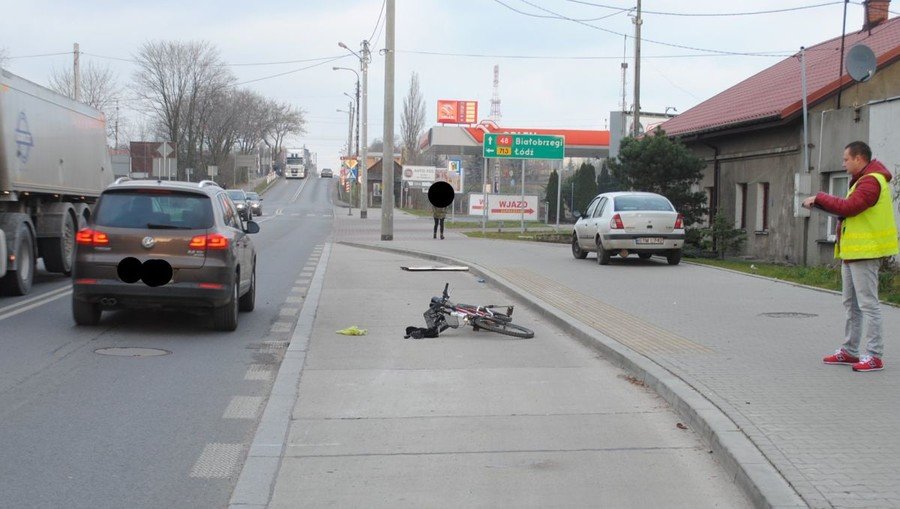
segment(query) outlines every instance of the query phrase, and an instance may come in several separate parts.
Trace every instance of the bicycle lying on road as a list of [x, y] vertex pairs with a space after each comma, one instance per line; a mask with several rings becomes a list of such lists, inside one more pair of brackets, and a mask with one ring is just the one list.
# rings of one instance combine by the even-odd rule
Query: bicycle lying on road
[[[511, 317], [515, 306], [509, 305], [494, 305], [480, 306], [465, 304], [455, 304], [449, 301], [448, 289], [450, 284], [446, 282], [442, 295], [438, 297], [432, 297], [428, 309], [424, 314], [428, 328], [438, 333], [450, 328], [457, 328], [461, 325], [471, 325], [475, 331], [482, 329], [489, 331], [520, 338], [531, 338], [535, 335], [532, 330], [513, 323]], [[505, 308], [505, 312], [500, 312], [501, 308]]]

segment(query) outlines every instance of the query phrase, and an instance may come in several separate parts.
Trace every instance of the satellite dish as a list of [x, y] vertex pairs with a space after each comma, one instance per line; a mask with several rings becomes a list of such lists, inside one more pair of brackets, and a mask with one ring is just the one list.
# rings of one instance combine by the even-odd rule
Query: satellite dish
[[857, 44], [850, 49], [846, 56], [846, 70], [853, 79], [858, 82], [864, 82], [869, 80], [875, 73], [877, 64], [875, 55], [871, 48], [864, 44]]

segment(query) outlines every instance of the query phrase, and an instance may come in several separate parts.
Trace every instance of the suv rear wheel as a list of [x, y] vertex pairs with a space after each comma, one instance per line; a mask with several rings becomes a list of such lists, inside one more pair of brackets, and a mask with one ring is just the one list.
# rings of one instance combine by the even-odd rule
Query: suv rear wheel
[[232, 331], [236, 330], [238, 324], [239, 288], [239, 279], [237, 275], [233, 284], [231, 297], [225, 305], [214, 309], [213, 313], [214, 329], [224, 331]]
[[255, 264], [254, 264], [251, 276], [251, 281], [250, 288], [246, 294], [240, 297], [239, 302], [239, 310], [245, 312], [253, 311], [255, 307], [255, 289], [256, 285]]

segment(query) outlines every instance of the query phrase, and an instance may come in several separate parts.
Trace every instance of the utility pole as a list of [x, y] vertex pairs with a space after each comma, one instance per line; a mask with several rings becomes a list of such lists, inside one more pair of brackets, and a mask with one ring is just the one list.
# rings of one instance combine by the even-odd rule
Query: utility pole
[[385, 79], [382, 174], [382, 202], [381, 241], [387, 241], [393, 240], [394, 161], [393, 157], [394, 119], [394, 106], [395, 14], [395, 0], [385, 0], [386, 7], [385, 12]]
[[74, 43], [73, 82], [73, 93], [75, 101], [81, 102], [81, 86], [80, 63], [80, 51], [78, 43]]
[[635, 71], [634, 98], [633, 137], [637, 137], [640, 133], [640, 69], [641, 59], [640, 52], [642, 19], [641, 18], [641, 0], [637, 0], [636, 16], [634, 20], [635, 26]]
[[362, 41], [362, 56], [361, 60], [362, 80], [362, 99], [361, 104], [362, 112], [361, 116], [362, 124], [362, 139], [361, 170], [360, 172], [362, 184], [362, 189], [360, 201], [360, 218], [363, 219], [367, 218], [368, 184], [368, 179], [367, 170], [368, 164], [367, 159], [368, 155], [367, 150], [368, 143], [367, 130], [367, 74], [368, 64], [370, 57], [368, 40]]

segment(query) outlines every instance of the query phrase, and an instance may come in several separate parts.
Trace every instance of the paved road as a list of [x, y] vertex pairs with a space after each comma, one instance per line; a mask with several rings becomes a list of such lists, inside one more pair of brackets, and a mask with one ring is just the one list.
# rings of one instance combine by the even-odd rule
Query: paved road
[[[281, 181], [265, 197], [261, 232], [253, 237], [258, 251], [258, 290], [256, 311], [240, 315], [240, 326], [235, 333], [211, 332], [207, 318], [178, 313], [147, 313], [126, 311], [106, 313], [98, 327], [76, 327], [71, 318], [69, 280], [43, 273], [27, 298], [0, 298], [0, 507], [138, 508], [143, 507], [220, 507], [226, 505], [283, 352], [303, 295], [295, 291], [295, 279], [316, 262], [331, 228], [332, 208], [328, 196], [332, 180]], [[107, 347], [140, 347], [168, 350], [169, 356], [133, 358], [97, 355], [94, 350]]]

